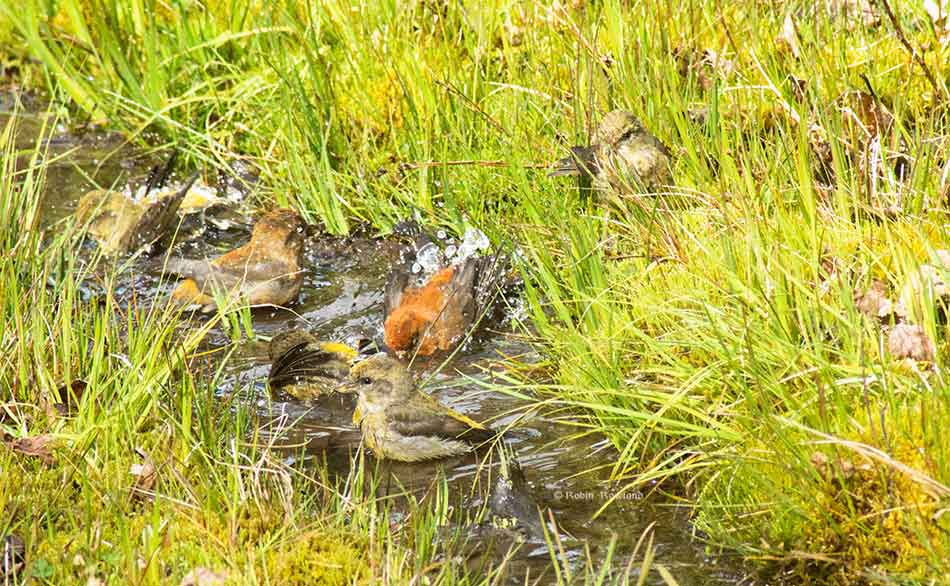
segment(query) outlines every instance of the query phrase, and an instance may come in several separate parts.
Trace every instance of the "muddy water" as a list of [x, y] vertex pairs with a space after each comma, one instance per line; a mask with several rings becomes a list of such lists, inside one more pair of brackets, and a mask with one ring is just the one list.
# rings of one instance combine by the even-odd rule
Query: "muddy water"
[[[397, 255], [396, 243], [365, 238], [340, 240], [316, 237], [310, 240], [307, 252], [309, 269], [299, 302], [291, 311], [255, 311], [254, 320], [255, 341], [243, 343], [229, 363], [221, 394], [239, 392], [258, 410], [265, 438], [283, 450], [289, 460], [304, 459], [309, 465], [328, 465], [333, 473], [345, 475], [354, 455], [360, 450], [359, 433], [350, 424], [350, 405], [336, 401], [308, 405], [284, 396], [271, 396], [264, 385], [269, 367], [264, 340], [290, 326], [307, 327], [323, 338], [351, 341], [361, 337], [378, 337], [382, 321], [382, 291], [388, 269]], [[612, 562], [622, 569], [640, 534], [653, 523], [655, 528], [656, 563], [666, 566], [681, 585], [739, 582], [734, 566], [704, 557], [702, 544], [692, 537], [687, 511], [657, 497], [629, 494], [613, 503], [596, 519], [592, 516], [615, 492], [603, 475], [587, 471], [612, 464], [617, 454], [606, 442], [595, 437], [567, 439], [575, 431], [537, 415], [519, 420], [505, 438], [524, 473], [524, 485], [515, 487], [517, 500], [550, 513], [562, 538], [566, 563], [581, 571], [589, 550], [596, 567], [606, 554], [609, 541], [616, 540], [617, 549]], [[122, 185], [132, 177], [141, 177], [154, 158], [138, 156], [119, 136], [98, 132], [71, 135], [64, 130], [48, 144], [51, 156], [68, 154], [49, 168], [43, 223], [49, 225], [73, 212], [78, 197], [93, 185]], [[486, 391], [474, 381], [491, 379], [499, 352], [532, 361], [534, 351], [511, 334], [501, 333], [469, 346], [448, 364], [418, 364], [413, 366], [427, 382], [426, 389], [453, 408], [500, 429], [520, 417], [512, 411], [526, 406], [507, 395]], [[490, 499], [494, 485], [475, 456], [428, 464], [384, 464], [379, 468], [387, 479], [376, 491], [421, 496], [433, 486], [433, 479], [443, 475], [448, 479], [454, 506], [464, 511]], [[508, 567], [512, 583], [523, 583], [526, 574], [544, 584], [555, 580], [550, 558], [537, 524], [522, 520], [529, 535]], [[251, 219], [232, 221], [228, 227], [204, 228], [199, 239], [177, 246], [176, 254], [198, 257], [235, 247], [248, 239]], [[43, 124], [43, 114], [21, 114], [20, 147], [29, 148]], [[486, 550], [490, 562], [505, 552], [505, 532], [489, 528], [489, 536], [473, 527], [473, 542], [500, 537], [504, 547]], [[132, 283], [145, 297], [167, 294], [153, 275]], [[0, 97], [0, 124], [11, 101]], [[215, 332], [211, 343], [227, 344], [225, 333]], [[646, 583], [663, 583], [655, 572]]]

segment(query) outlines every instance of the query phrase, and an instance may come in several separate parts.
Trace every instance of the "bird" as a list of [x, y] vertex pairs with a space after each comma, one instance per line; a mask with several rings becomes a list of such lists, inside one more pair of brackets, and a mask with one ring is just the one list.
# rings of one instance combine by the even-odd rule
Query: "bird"
[[438, 353], [452, 351], [493, 306], [496, 296], [505, 285], [506, 265], [500, 254], [484, 256], [469, 256], [456, 263], [437, 261], [441, 266], [427, 278], [419, 279], [415, 259], [437, 245], [425, 234], [416, 234], [413, 253], [390, 273], [384, 293], [384, 344], [399, 356], [431, 356]]
[[349, 383], [358, 395], [357, 409], [354, 415], [354, 423], [359, 426], [365, 444], [378, 458], [406, 462], [421, 462], [466, 454], [498, 437], [498, 433], [440, 403], [434, 398], [417, 389], [411, 374], [403, 363], [384, 353], [377, 353], [357, 363], [351, 369]]
[[360, 350], [342, 343], [321, 341], [311, 333], [305, 330], [294, 328], [277, 334], [271, 339], [268, 350], [272, 364], [268, 377], [268, 384], [272, 390], [280, 390], [299, 400], [312, 400], [338, 392], [345, 392], [344, 384], [349, 374], [351, 362], [358, 356]]
[[266, 213], [255, 224], [248, 243], [213, 260], [201, 260], [174, 258], [168, 259], [163, 268], [164, 272], [186, 277], [172, 293], [172, 299], [181, 306], [201, 306], [203, 312], [213, 311], [218, 305], [213, 296], [215, 290], [225, 293], [228, 299], [241, 299], [252, 305], [287, 305], [297, 299], [303, 280], [303, 252], [305, 241], [305, 226], [300, 216], [291, 209], [281, 208]]
[[124, 254], [143, 248], [156, 252], [165, 246], [178, 223], [178, 212], [186, 195], [198, 178], [198, 173], [188, 179], [182, 187], [174, 193], [150, 200], [145, 198], [154, 190], [161, 188], [168, 179], [176, 157], [175, 152], [163, 166], [156, 166], [151, 170], [142, 200], [136, 201], [121, 193], [111, 190], [93, 190], [86, 193], [77, 204], [76, 218], [79, 223], [87, 226], [87, 232], [107, 254]]
[[571, 155], [556, 162], [549, 176], [575, 175], [581, 178], [583, 187], [591, 187], [601, 200], [606, 193], [627, 192], [632, 188], [653, 191], [672, 183], [670, 168], [672, 153], [666, 146], [647, 130], [634, 114], [623, 110], [612, 110], [603, 117], [593, 135], [590, 146], [575, 146], [571, 148]]

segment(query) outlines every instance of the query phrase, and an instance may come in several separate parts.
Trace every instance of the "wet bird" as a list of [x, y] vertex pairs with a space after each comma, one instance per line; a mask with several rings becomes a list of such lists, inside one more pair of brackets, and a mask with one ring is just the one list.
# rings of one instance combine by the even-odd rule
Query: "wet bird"
[[571, 155], [556, 162], [550, 176], [576, 175], [581, 177], [583, 187], [592, 187], [600, 200], [607, 193], [629, 192], [631, 188], [647, 191], [654, 191], [671, 183], [671, 151], [646, 129], [635, 115], [627, 111], [615, 110], [606, 114], [595, 131], [590, 146], [576, 146], [571, 148]]
[[410, 373], [402, 363], [384, 354], [376, 354], [356, 364], [350, 372], [350, 384], [358, 394], [358, 407], [353, 420], [359, 425], [365, 443], [378, 458], [407, 462], [414, 462], [437, 459], [465, 454], [497, 437], [496, 432], [441, 404], [434, 398], [418, 390]]
[[321, 341], [311, 333], [300, 329], [292, 329], [273, 336], [269, 346], [269, 354], [272, 364], [268, 379], [268, 384], [272, 390], [280, 390], [300, 400], [311, 400], [337, 392], [347, 391], [341, 385], [347, 381], [351, 363], [358, 355], [359, 350], [342, 343]]
[[[447, 264], [425, 279], [419, 279], [413, 268], [414, 263], [412, 257], [391, 272], [384, 295], [384, 342], [389, 349], [400, 355], [428, 356], [453, 350], [490, 309], [503, 283], [506, 271], [500, 254], [488, 256], [471, 256], [456, 264]], [[419, 255], [427, 248], [437, 246], [424, 235], [416, 237], [415, 254]]]
[[286, 305], [297, 299], [303, 280], [302, 268], [305, 231], [303, 221], [295, 211], [288, 209], [277, 209], [262, 216], [253, 228], [250, 242], [213, 260], [169, 259], [164, 268], [165, 272], [186, 277], [172, 293], [173, 300], [182, 305], [189, 306], [199, 305], [206, 312], [216, 309], [215, 290], [223, 293], [230, 299], [240, 299], [251, 305]]
[[94, 190], [87, 193], [81, 198], [76, 211], [76, 218], [82, 224], [87, 225], [87, 233], [96, 240], [104, 251], [110, 254], [122, 254], [148, 247], [153, 253], [167, 243], [178, 223], [178, 212], [187, 193], [198, 178], [198, 173], [191, 177], [177, 192], [150, 200], [145, 199], [154, 190], [162, 187], [170, 175], [176, 157], [174, 153], [165, 165], [153, 168], [148, 179], [143, 198], [138, 202], [121, 193], [110, 190]]

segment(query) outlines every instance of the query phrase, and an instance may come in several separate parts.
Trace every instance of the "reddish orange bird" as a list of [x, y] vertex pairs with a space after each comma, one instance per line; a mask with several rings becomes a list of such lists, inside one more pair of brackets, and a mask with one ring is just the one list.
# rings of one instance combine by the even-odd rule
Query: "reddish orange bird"
[[[411, 272], [412, 259], [392, 272], [387, 285], [384, 300], [384, 342], [389, 348], [399, 354], [426, 356], [453, 350], [464, 338], [491, 306], [505, 272], [501, 267], [500, 255], [482, 257], [470, 257], [457, 264], [451, 264], [438, 270], [427, 279], [421, 281]], [[416, 253], [424, 246], [436, 246], [427, 237], [416, 241]]]
[[295, 211], [288, 209], [277, 209], [266, 214], [254, 225], [250, 242], [213, 260], [170, 259], [165, 268], [166, 272], [180, 275], [187, 278], [172, 293], [172, 298], [182, 305], [201, 305], [204, 311], [211, 311], [217, 306], [213, 294], [216, 289], [233, 298], [239, 298], [252, 305], [285, 305], [297, 299], [303, 279], [304, 222]]

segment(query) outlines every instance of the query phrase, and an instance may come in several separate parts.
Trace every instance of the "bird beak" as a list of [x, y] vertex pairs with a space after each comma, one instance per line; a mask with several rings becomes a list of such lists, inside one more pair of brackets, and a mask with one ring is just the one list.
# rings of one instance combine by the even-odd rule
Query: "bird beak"
[[347, 379], [343, 381], [337, 386], [336, 391], [343, 394], [358, 394], [358, 388], [357, 384], [353, 381]]
[[561, 159], [557, 161], [552, 165], [553, 169], [548, 174], [549, 177], [565, 176], [570, 175], [576, 175], [580, 173], [573, 157], [569, 156]]
[[554, 168], [547, 176], [552, 177], [570, 175], [581, 175], [590, 177], [596, 174], [598, 170], [597, 163], [594, 151], [591, 147], [576, 146], [571, 148], [571, 155], [561, 159], [554, 163]]

